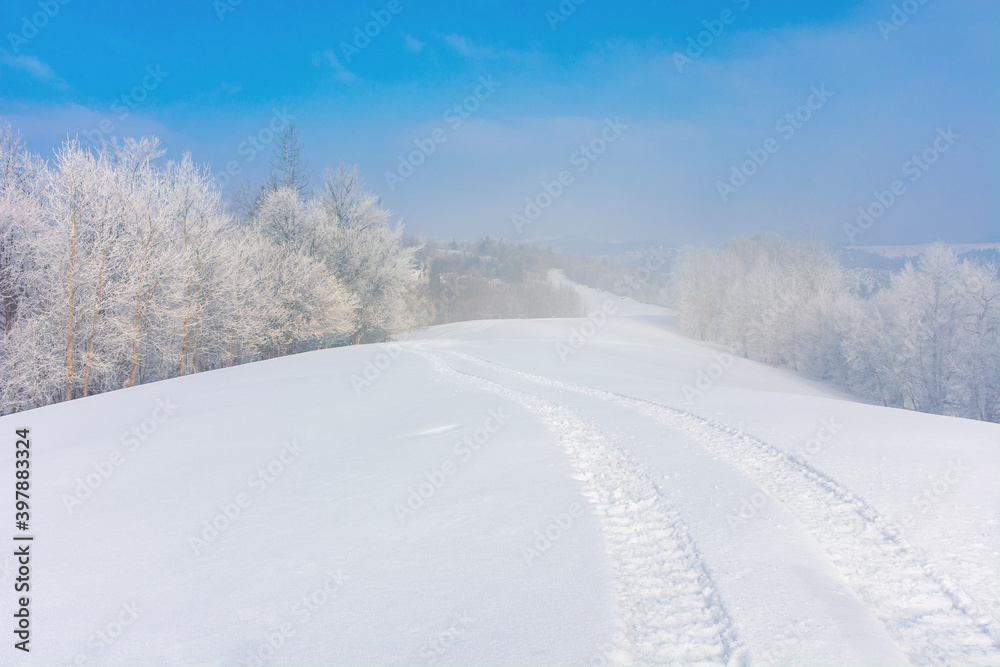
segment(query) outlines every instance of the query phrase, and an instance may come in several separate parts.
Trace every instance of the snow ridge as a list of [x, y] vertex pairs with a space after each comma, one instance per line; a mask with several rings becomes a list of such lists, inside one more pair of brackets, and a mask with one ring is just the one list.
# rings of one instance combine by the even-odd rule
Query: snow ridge
[[784, 505], [805, 527], [858, 595], [879, 617], [896, 643], [915, 665], [955, 664], [1000, 665], [1000, 624], [975, 599], [953, 583], [935, 575], [934, 568], [913, 545], [907, 543], [898, 530], [865, 501], [833, 479], [763, 441], [719, 423], [701, 418], [685, 411], [625, 395], [554, 380], [516, 370], [466, 354], [452, 351], [453, 355], [467, 361], [534, 384], [574, 392], [601, 399], [626, 407], [692, 435], [715, 456], [737, 467], [773, 498]]
[[435, 371], [460, 383], [495, 393], [519, 404], [538, 416], [555, 434], [566, 451], [584, 495], [592, 503], [598, 516], [616, 574], [616, 590], [625, 630], [615, 638], [616, 651], [609, 657], [622, 664], [746, 664], [746, 655], [710, 575], [680, 516], [663, 496], [650, 475], [591, 420], [569, 408], [482, 377], [456, 370], [434, 355], [414, 350], [431, 364]]

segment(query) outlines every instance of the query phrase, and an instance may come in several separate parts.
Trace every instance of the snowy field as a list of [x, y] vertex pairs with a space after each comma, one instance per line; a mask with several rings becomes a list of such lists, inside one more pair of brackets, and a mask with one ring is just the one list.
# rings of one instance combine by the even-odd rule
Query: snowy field
[[[18, 575], [11, 549], [0, 558], [5, 641], [0, 663], [32, 665], [108, 664], [299, 665], [720, 663], [729, 664], [1000, 664], [1000, 425], [861, 404], [835, 388], [727, 355], [723, 350], [675, 335], [669, 312], [587, 290], [589, 319], [474, 322], [437, 327], [399, 343], [334, 349], [158, 382], [0, 418], [3, 476], [12, 477], [14, 429], [32, 429], [31, 658], [11, 648], [12, 580]], [[12, 502], [2, 504], [4, 526], [13, 526]]]

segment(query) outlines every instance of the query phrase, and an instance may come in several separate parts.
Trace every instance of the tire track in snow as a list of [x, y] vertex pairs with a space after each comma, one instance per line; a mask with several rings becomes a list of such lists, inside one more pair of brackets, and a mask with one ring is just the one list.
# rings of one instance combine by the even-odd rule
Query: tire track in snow
[[708, 572], [679, 515], [660, 492], [649, 473], [636, 464], [621, 447], [599, 429], [595, 423], [571, 409], [493, 381], [455, 369], [433, 354], [412, 350], [430, 362], [435, 371], [462, 384], [489, 391], [517, 403], [539, 417], [557, 437], [567, 453], [584, 494], [593, 505], [600, 522], [615, 571], [617, 600], [624, 625], [624, 641], [619, 640], [615, 660], [625, 663], [656, 664], [719, 664], [736, 665], [745, 663], [745, 653]]
[[536, 385], [574, 392], [626, 407], [693, 436], [714, 455], [738, 468], [774, 499], [783, 504], [809, 532], [862, 600], [872, 608], [891, 636], [913, 663], [922, 665], [953, 664], [1000, 665], [1000, 624], [981, 605], [945, 576], [936, 573], [934, 566], [900, 535], [900, 531], [861, 498], [831, 478], [765, 442], [720, 423], [653, 402], [522, 372], [462, 352], [448, 351], [460, 359]]

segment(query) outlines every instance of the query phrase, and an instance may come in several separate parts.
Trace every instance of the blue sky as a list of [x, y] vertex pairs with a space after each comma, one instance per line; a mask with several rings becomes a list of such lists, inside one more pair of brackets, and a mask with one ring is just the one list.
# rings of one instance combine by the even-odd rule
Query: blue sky
[[[187, 150], [226, 181], [259, 180], [267, 173], [270, 131], [295, 117], [317, 185], [325, 167], [354, 163], [410, 232], [440, 239], [500, 236], [514, 240], [575, 235], [608, 240], [654, 240], [672, 243], [716, 243], [739, 234], [765, 230], [841, 244], [999, 241], [1000, 192], [998, 69], [1000, 65], [1000, 6], [987, 0], [926, 0], [811, 3], [756, 0], [682, 2], [377, 0], [372, 2], [181, 1], [157, 4], [69, 0], [7, 0], [0, 8], [0, 114], [24, 135], [31, 149], [48, 156], [67, 137], [157, 135], [174, 159]], [[873, 216], [858, 228], [859, 206]]]

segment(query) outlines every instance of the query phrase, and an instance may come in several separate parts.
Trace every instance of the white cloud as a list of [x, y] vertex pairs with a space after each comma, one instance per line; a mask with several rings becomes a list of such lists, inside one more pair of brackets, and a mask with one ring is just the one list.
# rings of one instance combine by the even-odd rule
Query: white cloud
[[443, 37], [446, 45], [460, 55], [467, 58], [491, 58], [496, 56], [495, 52], [491, 49], [487, 47], [477, 46], [468, 39], [460, 35], [454, 34], [450, 34]]
[[338, 80], [343, 83], [351, 83], [356, 79], [355, 75], [346, 68], [339, 60], [336, 54], [332, 50], [327, 50], [322, 53], [322, 58], [314, 58], [314, 65], [318, 65], [325, 60], [331, 67], [334, 71]]
[[446, 46], [460, 56], [472, 60], [494, 60], [521, 63], [530, 63], [539, 64], [541, 60], [540, 54], [536, 51], [531, 50], [525, 51], [519, 51], [499, 46], [477, 44], [464, 36], [456, 34], [438, 35], [444, 42]]
[[63, 80], [56, 76], [50, 66], [34, 57], [23, 55], [15, 56], [4, 50], [0, 50], [0, 63], [4, 66], [20, 70], [39, 80], [50, 84], [58, 88], [65, 88], [66, 84]]
[[419, 53], [423, 51], [425, 47], [424, 43], [418, 40], [407, 34], [403, 37], [405, 37], [405, 49], [413, 53]]

